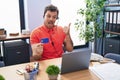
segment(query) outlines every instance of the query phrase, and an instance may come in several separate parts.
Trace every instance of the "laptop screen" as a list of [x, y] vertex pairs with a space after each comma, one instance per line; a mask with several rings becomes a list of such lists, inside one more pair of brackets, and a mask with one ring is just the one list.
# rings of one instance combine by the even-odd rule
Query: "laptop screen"
[[63, 54], [62, 58], [61, 73], [62, 74], [70, 72], [77, 71], [84, 69], [87, 69], [89, 66], [90, 61], [91, 51], [89, 48], [84, 48], [86, 49], [76, 50], [72, 52], [68, 52]]

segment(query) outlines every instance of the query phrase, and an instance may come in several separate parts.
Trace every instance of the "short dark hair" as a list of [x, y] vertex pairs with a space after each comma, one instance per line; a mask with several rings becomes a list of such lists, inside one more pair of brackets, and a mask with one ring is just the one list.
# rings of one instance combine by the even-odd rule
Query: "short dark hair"
[[51, 5], [46, 6], [45, 8], [43, 17], [44, 17], [47, 11], [56, 12], [57, 12], [57, 20], [58, 18], [59, 11], [57, 7], [51, 4]]

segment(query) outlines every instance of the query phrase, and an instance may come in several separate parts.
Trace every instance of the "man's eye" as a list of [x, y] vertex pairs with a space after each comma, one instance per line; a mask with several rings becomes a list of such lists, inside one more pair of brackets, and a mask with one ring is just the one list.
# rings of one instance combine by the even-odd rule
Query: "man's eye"
[[55, 16], [52, 18], [56, 19], [58, 17]]
[[49, 18], [52, 17], [48, 15], [47, 17]]
[[51, 18], [56, 19], [58, 17], [54, 16], [47, 15], [46, 14], [47, 18]]

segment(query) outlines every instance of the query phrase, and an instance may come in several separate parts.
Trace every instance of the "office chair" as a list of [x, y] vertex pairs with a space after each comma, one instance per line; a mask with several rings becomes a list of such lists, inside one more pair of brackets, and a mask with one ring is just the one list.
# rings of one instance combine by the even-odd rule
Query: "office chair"
[[0, 67], [3, 67], [4, 65], [3, 58], [1, 56], [1, 43], [0, 46]]
[[5, 66], [3, 61], [0, 61], [0, 67], [4, 67]]
[[117, 64], [118, 62], [120, 65], [120, 54], [112, 53], [108, 53], [104, 55], [105, 58], [109, 58], [115, 60]]

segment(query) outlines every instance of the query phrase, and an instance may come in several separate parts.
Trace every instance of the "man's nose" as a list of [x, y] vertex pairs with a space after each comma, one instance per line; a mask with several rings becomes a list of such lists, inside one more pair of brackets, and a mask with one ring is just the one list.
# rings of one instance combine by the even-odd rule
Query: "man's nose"
[[55, 18], [51, 17], [50, 16], [50, 20], [53, 20]]
[[56, 18], [51, 16], [50, 19], [51, 20], [55, 20]]

